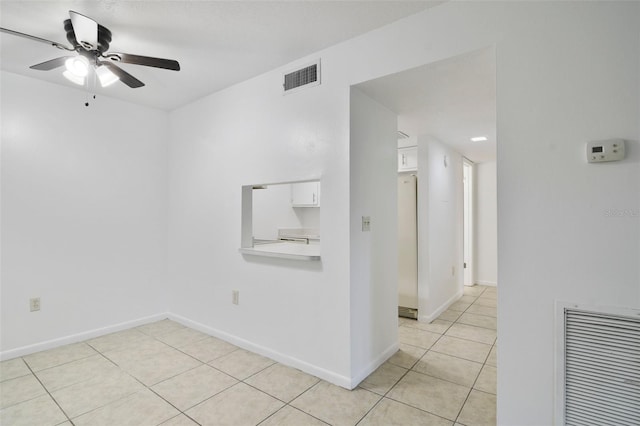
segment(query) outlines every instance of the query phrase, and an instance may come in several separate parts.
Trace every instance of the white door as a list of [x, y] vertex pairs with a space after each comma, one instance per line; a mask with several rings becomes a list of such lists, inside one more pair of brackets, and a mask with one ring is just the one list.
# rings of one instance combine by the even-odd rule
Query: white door
[[398, 179], [398, 305], [405, 308], [418, 309], [418, 274], [417, 233], [417, 181], [415, 175], [401, 175]]
[[473, 163], [465, 159], [463, 163], [463, 251], [463, 285], [470, 286], [474, 285], [473, 272]]

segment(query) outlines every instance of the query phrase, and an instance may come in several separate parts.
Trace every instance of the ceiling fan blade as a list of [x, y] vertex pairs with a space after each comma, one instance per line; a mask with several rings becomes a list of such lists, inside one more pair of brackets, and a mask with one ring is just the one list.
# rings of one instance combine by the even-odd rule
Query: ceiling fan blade
[[48, 71], [65, 65], [65, 61], [72, 57], [68, 56], [64, 56], [66, 57], [61, 57], [47, 61], [34, 65], [30, 66], [31, 69], [44, 71]]
[[123, 83], [132, 88], [136, 88], [143, 87], [144, 83], [140, 81], [119, 67], [112, 63], [105, 61], [101, 61], [97, 63], [105, 66], [123, 82]]
[[96, 50], [98, 47], [98, 23], [92, 19], [74, 11], [69, 11], [74, 33], [77, 40], [86, 50]]
[[178, 71], [180, 70], [180, 64], [175, 60], [136, 55], [121, 53], [110, 53], [110, 54], [104, 56], [115, 61], [124, 63], [140, 65]]
[[23, 33], [5, 28], [0, 28], [0, 32], [1, 32], [28, 39], [35, 41], [41, 42], [63, 50], [73, 51], [74, 49], [66, 46], [62, 44], [49, 40], [35, 36]]

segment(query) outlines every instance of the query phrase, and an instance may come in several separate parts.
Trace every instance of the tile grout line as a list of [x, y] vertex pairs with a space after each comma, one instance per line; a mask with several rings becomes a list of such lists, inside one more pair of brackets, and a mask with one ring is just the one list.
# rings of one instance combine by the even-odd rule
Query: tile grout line
[[[76, 416], [74, 418], [77, 418], [96, 411], [109, 405], [123, 400], [132, 396], [139, 392], [140, 391], [136, 391], [123, 396], [118, 398], [103, 405], [101, 405], [90, 410], [79, 414]], [[73, 424], [73, 417], [68, 420]]]
[[[454, 422], [454, 423], [458, 423], [458, 420], [473, 390], [475, 390], [474, 387], [484, 367], [489, 356], [490, 356], [491, 350], [495, 344], [495, 339], [494, 342], [491, 346], [491, 348], [489, 352], [485, 358], [480, 371], [476, 377], [458, 413]], [[482, 296], [486, 290], [486, 289], [481, 293]], [[468, 310], [473, 304], [473, 303], [467, 308]], [[463, 313], [467, 311], [465, 309], [465, 311]], [[497, 331], [496, 329], [496, 333], [497, 335]], [[497, 311], [497, 306], [496, 309]]]
[[[497, 329], [495, 328], [486, 327], [474, 324], [472, 324], [461, 322], [455, 322], [461, 325], [463, 325], [475, 327], [482, 328], [488, 330], [497, 331]], [[488, 317], [487, 315], [487, 318], [494, 318], [492, 317]]]
[[[380, 403], [382, 401], [385, 399], [385, 395], [381, 396], [379, 394], [380, 397], [376, 403], [371, 407], [358, 419], [354, 425], [355, 426], [356, 426], [362, 422], [367, 415], [377, 407]], [[398, 383], [396, 382], [387, 393]], [[405, 375], [401, 376], [404, 377], [404, 376]], [[405, 374], [406, 376], [406, 371]]]
[[[189, 371], [191, 371], [204, 365], [208, 365], [198, 360], [202, 364], [184, 371], [169, 378], [160, 381], [149, 386], [144, 383], [139, 379], [128, 372], [118, 365], [118, 367], [120, 370], [135, 380], [143, 386], [148, 390], [157, 396], [168, 404], [176, 409], [180, 414], [184, 415], [194, 422], [198, 425], [200, 425], [200, 423], [191, 418], [185, 411], [192, 408], [199, 404], [195, 404], [193, 407], [189, 407], [187, 410], [183, 411], [176, 406], [154, 390], [152, 387], [167, 380], [174, 378]], [[214, 396], [223, 391], [229, 388], [229, 387], [217, 393]], [[168, 421], [177, 416], [175, 416], [166, 420]], [[125, 397], [127, 398], [134, 394], [132, 394]]]
[[[251, 387], [262, 393], [263, 393], [279, 401], [284, 403], [284, 405], [273, 413], [264, 419], [260, 421], [257, 425], [259, 425], [263, 423], [287, 406], [293, 409], [301, 412], [325, 424], [330, 425], [330, 424], [308, 412], [294, 406], [290, 404], [301, 396], [317, 386], [324, 381], [322, 379], [318, 379], [318, 381], [287, 402], [256, 387], [248, 383], [245, 383], [246, 385]], [[266, 367], [268, 368], [272, 366]]]
[[[176, 409], [179, 413], [177, 416], [174, 416], [166, 420], [159, 424], [160, 425], [180, 415], [184, 415], [185, 416], [196, 423], [196, 424], [201, 426], [201, 424], [194, 419], [189, 416], [186, 412], [188, 409], [184, 411], [177, 407], [172, 403], [166, 399], [150, 387], [147, 387], [148, 390], [157, 396], [171, 406]], [[225, 388], [224, 390], [225, 390], [229, 388]], [[189, 409], [190, 409], [194, 407], [190, 407]]]
[[[451, 325], [443, 334], [430, 332], [436, 334], [440, 334], [440, 336], [429, 348], [403, 343], [404, 344], [421, 349], [421, 350], [425, 350], [425, 354], [424, 354], [409, 367], [409, 370], [413, 370], [414, 367], [427, 352], [432, 351], [437, 353], [454, 357], [463, 360], [477, 363], [481, 363], [480, 362], [441, 352], [432, 348], [444, 337], [455, 338], [466, 341], [470, 342], [483, 344], [491, 347], [485, 359], [485, 362], [490, 353], [491, 349], [495, 343], [490, 344], [486, 343], [444, 334], [449, 330], [449, 328], [457, 323], [457, 319], [454, 323], [453, 321]], [[426, 330], [417, 329], [419, 330], [429, 332]], [[484, 361], [482, 364], [484, 365]]]
[[391, 397], [386, 396], [381, 399], [386, 399], [400, 404], [410, 408], [415, 409], [433, 416], [437, 417], [446, 421], [455, 423], [456, 422], [450, 419], [426, 410], [412, 405], [407, 403], [403, 401], [398, 400]]
[[[184, 412], [153, 390], [151, 387], [182, 374], [207, 364], [189, 355], [166, 343], [161, 341], [154, 336], [149, 335], [139, 330], [138, 331], [155, 340], [166, 345], [170, 348], [174, 349], [200, 362], [202, 364], [186, 370], [169, 378], [160, 381], [150, 386], [147, 385], [140, 380], [114, 361], [109, 358], [102, 352], [93, 347], [88, 342], [87, 344], [99, 354], [113, 364], [121, 372], [136, 381], [146, 389], [156, 395], [179, 412], [179, 413], [184, 415], [199, 425], [201, 425]], [[101, 406], [80, 415], [84, 415], [105, 407], [116, 402], [129, 398], [140, 391], [136, 391]], [[164, 350], [159, 350], [161, 351], [154, 352], [150, 355], [158, 354]], [[168, 421], [177, 416], [175, 416], [166, 420]], [[173, 331], [179, 331], [179, 329]], [[69, 419], [70, 423], [71, 419]]]
[[[497, 335], [497, 329], [495, 330], [479, 326], [471, 325], [463, 323], [460, 323], [459, 320], [462, 316], [464, 314], [475, 304], [474, 300], [463, 312], [462, 310], [460, 315], [453, 323], [449, 328], [456, 324], [481, 328], [495, 331]], [[489, 345], [493, 345], [495, 342], [490, 344], [482, 342], [475, 341], [473, 340], [455, 336], [447, 336], [450, 337], [454, 337], [460, 339]], [[486, 290], [486, 289], [481, 293], [482, 296]], [[480, 296], [479, 295], [476, 299], [477, 302], [477, 300]], [[489, 317], [491, 316], [486, 316]]]
[[39, 383], [45, 391], [47, 394], [56, 405], [71, 424], [71, 425], [75, 425], [75, 424], [67, 413], [49, 391], [32, 369], [30, 365], [26, 362], [22, 356], [21, 358], [22, 360], [30, 371], [31, 373], [34, 377]]
[[[317, 382], [310, 386], [306, 389], [295, 396], [288, 402], [259, 388], [249, 383], [247, 383], [243, 380], [241, 382], [250, 387], [265, 394], [270, 396], [286, 405], [289, 405], [293, 401], [298, 398], [309, 390], [314, 387], [322, 381], [320, 378]], [[259, 372], [247, 378], [248, 379], [258, 374]], [[270, 366], [260, 371], [266, 370]], [[273, 366], [278, 364], [272, 364]]]
[[[394, 401], [419, 410], [444, 419], [448, 421], [452, 421], [449, 419], [447, 419], [438, 415], [414, 406], [410, 405], [387, 396], [410, 371], [430, 377], [445, 381], [459, 385], [459, 384], [443, 379], [416, 371], [414, 368], [427, 353], [432, 350], [432, 349], [443, 336], [444, 338], [444, 332], [425, 352], [420, 358], [415, 361], [412, 365], [392, 387], [384, 394], [382, 399], [386, 398], [390, 400]], [[377, 406], [380, 401], [378, 401]], [[440, 353], [435, 351], [433, 352]]]
[[[138, 331], [148, 337], [165, 345], [169, 348], [173, 349], [197, 361], [199, 365], [177, 374], [171, 377], [164, 379], [157, 383], [150, 385], [144, 383], [102, 352], [87, 342], [82, 342], [92, 349], [95, 353], [89, 356], [66, 362], [41, 370], [42, 371], [52, 368], [55, 368], [92, 357], [98, 355], [114, 366], [120, 372], [131, 378], [140, 384], [145, 389], [150, 391], [179, 412], [178, 415], [183, 414], [188, 418], [198, 424], [200, 424], [189, 416], [186, 411], [202, 403], [236, 385], [242, 383], [253, 388], [262, 393], [282, 402], [283, 406], [278, 411], [284, 407], [289, 406], [294, 409], [309, 415], [315, 418], [314, 416], [293, 406], [286, 402], [245, 382], [245, 381], [258, 374], [270, 367], [277, 364], [273, 359], [271, 364], [253, 373], [249, 376], [242, 379], [238, 379], [219, 369], [185, 352], [179, 348], [162, 341], [153, 335], [149, 335], [139, 330]], [[185, 411], [181, 410], [151, 388], [157, 384], [169, 380], [187, 372], [203, 366], [206, 365], [211, 368], [236, 380], [236, 383], [199, 402]], [[45, 391], [52, 399], [61, 410], [66, 419], [63, 423], [69, 421], [73, 426], [74, 422], [53, 397], [46, 386], [42, 383], [33, 370], [21, 356], [21, 360], [30, 372], [17, 378], [31, 375], [37, 380]], [[79, 415], [84, 415], [92, 412], [111, 404], [131, 397], [141, 391], [137, 391], [121, 397], [104, 405], [100, 406]], [[321, 382], [319, 378], [318, 382], [296, 396], [295, 399]], [[236, 349], [213, 360], [226, 356], [241, 348]], [[162, 333], [162, 335], [181, 330], [183, 328]], [[196, 343], [211, 336], [205, 336], [204, 338], [190, 343]], [[163, 350], [153, 352], [153, 354], [159, 353]], [[22, 400], [20, 403], [27, 402]]]
[[[299, 411], [304, 414], [317, 420], [324, 424], [331, 426], [332, 425], [321, 419], [316, 417], [310, 413], [307, 412], [290, 404], [285, 402], [283, 406], [256, 424], [258, 426], [262, 424], [274, 416], [285, 408], [288, 407], [294, 410]], [[273, 397], [277, 399], [282, 402], [283, 401], [273, 396], [274, 395], [266, 394]], [[305, 390], [301, 395], [306, 392]], [[260, 391], [264, 393], [264, 391]]]
[[[414, 362], [410, 368], [405, 371], [402, 375], [381, 397], [367, 412], [362, 417], [356, 424], [356, 426], [377, 406], [385, 399], [399, 403], [408, 407], [410, 407], [440, 418], [450, 421], [450, 420], [436, 414], [411, 405], [401, 401], [396, 400], [388, 396], [388, 395], [400, 382], [410, 371], [417, 373], [420, 373], [412, 369], [418, 364], [418, 363], [422, 357], [428, 353], [430, 349], [427, 349], [424, 355]], [[432, 346], [435, 345], [436, 341]]]
[[[207, 401], [225, 391], [241, 383], [242, 383], [258, 391], [276, 399], [283, 403], [283, 407], [290, 404], [286, 402], [245, 382], [248, 379], [258, 374], [276, 364], [276, 362], [265, 367], [258, 371], [243, 379], [239, 379], [211, 365], [200, 360], [189, 354], [184, 352], [177, 348], [173, 348], [187, 355], [201, 363], [201, 365], [188, 370], [184, 372], [163, 380], [153, 385], [154, 386], [160, 383], [167, 381], [187, 372], [205, 365], [211, 368], [236, 380], [236, 383], [229, 386], [210, 396], [188, 408], [183, 411], [178, 408], [155, 391], [151, 387], [147, 387], [147, 388], [162, 399], [175, 408], [182, 414], [183, 414], [196, 423], [200, 424], [185, 412]], [[224, 357], [230, 354], [225, 354], [213, 360]], [[276, 411], [280, 411], [282, 407]], [[231, 353], [236, 350], [229, 352]], [[264, 418], [261, 422], [265, 420]], [[274, 412], [272, 415], [276, 413]]]
[[[141, 330], [137, 330], [141, 333], [167, 346], [199, 362], [200, 364], [168, 378], [162, 380], [150, 386], [147, 385], [127, 371], [124, 368], [108, 358], [102, 352], [98, 351], [100, 354], [111, 362], [121, 371], [142, 385], [146, 389], [155, 395], [177, 410], [179, 414], [168, 419], [163, 423], [180, 415], [184, 415], [199, 426], [201, 424], [187, 414], [186, 411], [209, 399], [208, 398], [183, 411], [154, 390], [152, 387], [167, 380], [172, 379], [180, 375], [205, 365], [206, 365], [214, 369], [216, 367], [210, 366], [191, 355], [167, 343], [160, 340], [155, 335], [150, 335]], [[181, 330], [187, 328], [185, 327], [159, 334], [162, 335]], [[138, 392], [135, 392], [117, 400], [118, 401], [129, 397]], [[212, 397], [235, 385], [235, 384], [224, 389], [212, 396]], [[198, 341], [207, 339], [205, 338], [189, 343], [194, 343]], [[160, 353], [161, 351], [152, 353], [155, 354]], [[112, 404], [114, 401], [106, 405]]]
[[[185, 412], [203, 403], [236, 385], [242, 383], [256, 390], [280, 401], [284, 404], [283, 407], [289, 405], [288, 403], [253, 386], [245, 382], [248, 379], [258, 374], [277, 363], [276, 361], [243, 379], [239, 379], [207, 363], [200, 360], [194, 356], [185, 352], [179, 347], [174, 346], [157, 338], [156, 336], [147, 334], [140, 330], [137, 330], [155, 340], [166, 345], [171, 348], [195, 360], [201, 364], [170, 377], [166, 378], [155, 384], [148, 386], [132, 375], [110, 359], [108, 359], [122, 371], [138, 382], [147, 389], [184, 415], [191, 420], [200, 425], [199, 423]], [[189, 371], [191, 371], [202, 366], [205, 365], [238, 381], [232, 385], [225, 388], [192, 406], [183, 411], [152, 389], [152, 387], [158, 384], [174, 378]], [[179, 331], [183, 329], [188, 329], [188, 327], [183, 327], [160, 334], [160, 336], [173, 332]], [[212, 336], [207, 335], [201, 339], [196, 340], [186, 344], [196, 343], [207, 339]], [[210, 362], [228, 355], [241, 348], [238, 348], [230, 352], [212, 360]], [[107, 358], [103, 353], [92, 347], [97, 352], [104, 357]], [[301, 395], [311, 388], [315, 386], [315, 384], [300, 394]], [[129, 397], [132, 395], [128, 395], [125, 397]], [[280, 411], [282, 407], [276, 411]], [[305, 412], [305, 414], [310, 414]], [[265, 420], [264, 418], [261, 422]]]
[[[468, 361], [475, 362], [482, 365], [479, 372], [470, 388], [464, 401], [459, 410], [454, 423], [458, 423], [458, 419], [464, 408], [468, 400], [481, 373], [485, 366], [489, 356], [490, 356], [491, 350], [495, 345], [497, 338], [491, 345], [481, 342], [479, 342], [454, 336], [447, 336], [450, 337], [454, 337], [471, 342], [485, 344], [490, 346], [490, 349], [482, 363], [478, 363], [477, 361], [466, 360]], [[481, 296], [485, 293], [486, 289], [484, 289], [480, 295], [476, 296], [474, 302], [470, 303], [470, 304], [466, 309], [462, 311], [456, 320], [452, 322], [452, 323], [436, 342], [434, 342], [421, 358], [429, 352], [433, 350], [435, 353], [441, 353], [437, 351], [432, 349], [437, 343], [453, 325], [458, 324], [465, 325], [469, 325], [459, 322], [459, 320], [466, 311], [471, 308]], [[409, 371], [413, 371], [416, 373], [423, 374], [427, 376], [432, 377], [449, 382], [449, 383], [460, 384], [453, 382], [447, 380], [424, 373], [421, 373], [413, 369], [419, 361], [418, 359], [412, 366], [402, 377], [404, 377]], [[488, 329], [477, 325], [476, 327], [481, 328]], [[398, 381], [394, 385], [393, 387], [397, 386]], [[463, 360], [464, 358], [455, 357]], [[445, 420], [451, 421], [449, 418]], [[482, 306], [481, 304], [476, 306]], [[492, 307], [496, 309], [498, 307]], [[474, 326], [473, 324], [468, 326]], [[456, 357], [452, 355], [448, 356]], [[386, 398], [386, 395], [382, 398]], [[448, 355], [447, 353], [443, 355]], [[391, 391], [390, 389], [387, 393]], [[486, 391], [482, 393], [487, 393]], [[433, 414], [432, 412], [428, 414]], [[390, 399], [394, 400], [391, 397]], [[477, 314], [480, 315], [482, 314]], [[496, 332], [497, 334], [497, 329]], [[396, 401], [399, 402], [401, 401]], [[418, 407], [413, 407], [416, 408]], [[429, 411], [424, 411], [427, 412]]]
[[[201, 361], [195, 357], [183, 351], [179, 348], [174, 347], [166, 343], [161, 341], [169, 346], [202, 363], [202, 365], [206, 365], [211, 368], [238, 381], [234, 384], [201, 401], [184, 411], [175, 406], [154, 391], [149, 386], [149, 389], [157, 395], [179, 411], [191, 420], [199, 425], [201, 425], [186, 413], [188, 410], [207, 401], [232, 387], [242, 383], [258, 391], [283, 403], [283, 406], [267, 417], [259, 422], [258, 425], [266, 421], [266, 420], [274, 415], [285, 407], [289, 406], [291, 408], [297, 410], [318, 420], [324, 423], [327, 423], [305, 411], [299, 409], [291, 405], [290, 403], [322, 382], [321, 378], [314, 384], [296, 396], [289, 402], [283, 401], [283, 400], [260, 389], [246, 382], [245, 381], [259, 374], [269, 368], [279, 363], [275, 362], [265, 367], [243, 379], [239, 379], [213, 366], [208, 363]], [[211, 362], [228, 355], [241, 348], [238, 348], [228, 354], [223, 355], [210, 361]], [[160, 383], [178, 376], [178, 375], [171, 377], [159, 382]], [[205, 341], [206, 338], [200, 339]], [[194, 368], [201, 367], [199, 366]]]
[[[475, 363], [482, 364], [482, 362], [465, 358], [463, 358], [459, 356], [450, 354], [433, 349], [429, 349], [429, 351], [432, 351], [439, 354], [444, 355], [450, 356], [454, 358]], [[478, 342], [473, 342], [476, 343]], [[489, 346], [491, 345], [486, 345]], [[489, 350], [489, 352], [488, 355], [490, 352]]]
[[[442, 353], [432, 349], [437, 343], [454, 324], [458, 323], [458, 320], [466, 310], [453, 322], [451, 324], [429, 348], [425, 350], [425, 353], [417, 360], [411, 366], [394, 384], [370, 410], [362, 417], [358, 423], [360, 423], [368, 413], [374, 409], [384, 398], [388, 399], [392, 401], [400, 403], [446, 420], [447, 421], [452, 421], [451, 419], [445, 418], [436, 414], [397, 400], [387, 396], [410, 371], [450, 383], [460, 386], [467, 387], [455, 382], [425, 373], [422, 373], [414, 369], [415, 367], [425, 355], [431, 351], [438, 353]], [[472, 385], [470, 386], [469, 391], [465, 400], [461, 406], [456, 418], [453, 422], [456, 423], [459, 416], [464, 407], [473, 388], [490, 354], [490, 350], [483, 363], [478, 363], [480, 362], [470, 360], [447, 354], [442, 354], [448, 356], [482, 365]], [[480, 342], [476, 342], [466, 339], [461, 339], [476, 343], [482, 343]], [[474, 304], [471, 303], [467, 310]], [[422, 331], [428, 331], [426, 330], [418, 329]], [[456, 336], [447, 336], [451, 338]], [[417, 348], [424, 349], [423, 347], [419, 347]], [[414, 345], [409, 345], [415, 347]]]
[[[56, 368], [65, 365], [70, 364], [74, 362], [81, 361], [96, 355], [100, 353], [97, 350], [96, 353], [86, 356], [81, 357], [70, 361], [66, 361], [55, 365], [37, 370], [37, 372], [39, 372], [52, 369], [52, 368]], [[23, 358], [30, 356], [28, 355], [34, 355], [30, 354], [19, 358], [23, 359], [23, 361], [29, 368], [31, 371], [31, 366], [29, 366], [27, 361]], [[85, 344], [88, 346], [93, 350], [95, 351], [95, 349], [89, 345]], [[41, 353], [39, 351], [33, 354]], [[50, 350], [54, 350], [57, 348], [52, 348], [54, 349], [50, 349]], [[83, 343], [85, 342], [80, 342]], [[35, 375], [35, 370], [34, 373]]]
[[[467, 386], [450, 380], [427, 373], [425, 373], [415, 370], [409, 370], [415, 373], [440, 380], [453, 384], [464, 387], [466, 388]], [[474, 383], [468, 388], [472, 389], [474, 384], [477, 379], [477, 375], [475, 379], [474, 378]], [[482, 364], [482, 366], [478, 372], [478, 377], [480, 373], [484, 364]], [[476, 362], [475, 362], [477, 364], [481, 364]], [[474, 361], [469, 361], [472, 362]]]
[[[52, 394], [52, 392], [56, 392], [91, 380], [91, 378], [84, 379], [74, 383], [66, 385], [54, 390], [49, 390], [46, 385], [40, 381], [37, 375], [37, 372], [33, 372], [33, 374], [43, 387], [46, 391], [60, 408], [68, 419], [73, 425], [73, 420], [62, 408], [55, 398]], [[133, 392], [133, 393], [126, 395], [106, 404], [92, 409], [86, 412], [80, 414], [76, 417], [87, 414], [112, 403], [135, 394], [137, 392]], [[63, 363], [56, 366], [41, 370], [37, 371], [39, 372], [73, 363], [74, 362], [81, 361], [89, 357], [85, 357], [72, 361]], [[127, 372], [117, 365], [115, 366], [118, 370], [138, 381], [135, 377], [132, 376]], [[102, 355], [101, 352], [97, 354]], [[28, 401], [36, 398], [33, 398]], [[145, 385], [141, 383], [143, 386]]]
[[[444, 353], [433, 349], [437, 341], [430, 347], [432, 348], [427, 349], [425, 353], [420, 359], [416, 361], [408, 371], [412, 371], [419, 374], [445, 381], [449, 383], [455, 384], [461, 386], [465, 386], [447, 379], [439, 377], [426, 373], [421, 372], [414, 369], [415, 367], [420, 361], [428, 353], [432, 351], [436, 353], [465, 361], [472, 362], [476, 364], [481, 364], [482, 366], [478, 374], [479, 375], [481, 371], [485, 364], [487, 358], [488, 358], [490, 351], [485, 358], [484, 362], [480, 362], [459, 357], [454, 355]], [[444, 337], [444, 334], [441, 336]]]

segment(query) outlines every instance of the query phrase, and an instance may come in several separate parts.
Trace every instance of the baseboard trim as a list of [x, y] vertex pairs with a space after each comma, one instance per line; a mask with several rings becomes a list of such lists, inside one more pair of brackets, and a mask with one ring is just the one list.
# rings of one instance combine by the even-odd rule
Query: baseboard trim
[[480, 285], [497, 287], [497, 282], [492, 281], [476, 280], [476, 284]]
[[355, 381], [350, 378], [322, 368], [298, 359], [273, 350], [267, 347], [262, 346], [220, 330], [189, 319], [180, 315], [169, 313], [168, 318], [181, 324], [228, 342], [242, 348], [267, 357], [282, 364], [295, 368], [307, 373], [344, 388], [353, 389], [352, 383]]
[[65, 345], [79, 342], [112, 333], [128, 329], [149, 323], [161, 320], [169, 317], [169, 313], [163, 313], [141, 318], [116, 324], [114, 325], [95, 329], [84, 332], [53, 339], [38, 343], [0, 352], [0, 360], [6, 360], [54, 348]]
[[423, 322], [430, 323], [443, 313], [445, 311], [454, 303], [461, 298], [463, 294], [462, 289], [453, 296], [445, 302], [433, 312], [429, 314], [423, 315], [419, 315], [418, 320], [419, 322]]
[[166, 312], [87, 331], [9, 350], [0, 352], [0, 360], [6, 360], [83, 341], [168, 318], [181, 324], [207, 334], [221, 339], [249, 351], [265, 356], [285, 365], [295, 368], [346, 389], [353, 389], [387, 360], [396, 353], [400, 345], [396, 342], [390, 346], [365, 368], [353, 377], [344, 376], [301, 360], [273, 350], [217, 329], [210, 327], [177, 314]]
[[351, 379], [351, 383], [348, 389], [352, 390], [356, 387], [379, 367], [398, 351], [399, 347], [399, 343], [395, 342], [384, 351], [373, 361], [370, 364]]

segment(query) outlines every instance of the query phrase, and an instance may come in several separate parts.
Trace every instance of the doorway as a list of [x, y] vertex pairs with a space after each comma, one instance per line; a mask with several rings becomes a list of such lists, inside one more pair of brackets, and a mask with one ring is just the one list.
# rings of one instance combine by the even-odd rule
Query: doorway
[[[431, 322], [458, 300], [466, 287], [489, 280], [476, 274], [485, 270], [484, 264], [489, 262], [474, 258], [484, 249], [487, 231], [476, 225], [476, 215], [483, 212], [481, 204], [475, 203], [474, 189], [481, 179], [474, 179], [477, 166], [489, 163], [495, 164], [496, 119], [495, 48], [489, 47], [354, 85], [364, 94], [397, 115], [397, 129], [416, 139], [418, 188], [417, 204], [418, 214], [418, 319], [422, 322]], [[398, 146], [398, 173], [407, 172], [406, 147]]]
[[474, 244], [473, 240], [474, 230], [474, 208], [473, 201], [474, 197], [473, 174], [474, 168], [472, 162], [465, 158], [463, 161], [463, 282], [465, 286], [471, 286], [475, 284], [474, 279], [474, 255], [473, 250]]

